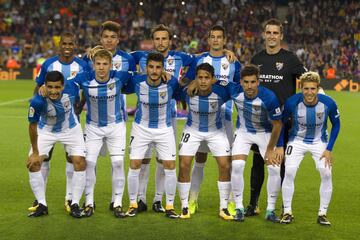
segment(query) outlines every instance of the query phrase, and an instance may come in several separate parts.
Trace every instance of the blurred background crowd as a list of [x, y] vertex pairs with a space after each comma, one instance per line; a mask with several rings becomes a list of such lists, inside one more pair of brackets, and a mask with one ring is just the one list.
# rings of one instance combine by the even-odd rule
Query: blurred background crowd
[[207, 34], [210, 27], [216, 24], [223, 25], [227, 31], [227, 41], [226, 48], [234, 51], [242, 63], [247, 63], [255, 53], [263, 48], [263, 41], [261, 35], [263, 22], [272, 17], [278, 17], [284, 23], [284, 47], [294, 52], [309, 70], [316, 70], [325, 78], [339, 77], [350, 78], [360, 78], [359, 54], [360, 50], [360, 0], [324, 0], [314, 1], [310, 0], [288, 1], [284, 0], [270, 1], [240, 0], [219, 0], [215, 1], [207, 0], [183, 0], [106, 1], [96, 0], [66, 0], [54, 1], [32, 0], [0, 0], [0, 70], [9, 67], [17, 68], [24, 67], [35, 67], [37, 63], [56, 54], [60, 33], [66, 30], [74, 31], [78, 39], [78, 52], [81, 56], [92, 46], [97, 45], [99, 38], [99, 27], [104, 20], [112, 20], [121, 23], [121, 40], [118, 48], [127, 51], [131, 51], [145, 48], [149, 46], [151, 28], [160, 23], [167, 25], [173, 30], [173, 49], [194, 53], [207, 51]]

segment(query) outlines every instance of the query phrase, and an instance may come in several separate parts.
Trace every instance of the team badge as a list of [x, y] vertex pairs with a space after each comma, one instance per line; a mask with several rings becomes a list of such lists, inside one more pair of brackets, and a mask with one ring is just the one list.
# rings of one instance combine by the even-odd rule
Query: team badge
[[320, 113], [316, 113], [316, 116], [320, 119], [322, 119], [324, 115], [324, 112], [318, 112]]
[[280, 62], [276, 62], [276, 67], [278, 71], [279, 69], [279, 71], [283, 68], [284, 64], [285, 63]]
[[251, 106], [253, 107], [253, 110], [257, 112], [258, 111], [262, 108], [261, 107], [256, 105]]
[[164, 99], [166, 96], [166, 92], [162, 92], [159, 94], [162, 99]]
[[64, 108], [67, 109], [68, 109], [70, 105], [70, 101], [66, 101], [65, 103], [64, 101]]
[[121, 66], [121, 62], [114, 62], [114, 68], [118, 70], [119, 70]]
[[217, 102], [211, 102], [210, 105], [212, 108], [213, 109], [215, 109], [217, 106]]
[[227, 63], [223, 63], [222, 66], [222, 67], [225, 71], [227, 69], [229, 65]]
[[220, 80], [222, 81], [219, 81], [219, 84], [222, 86], [227, 86], [228, 84], [228, 82], [224, 80]]
[[30, 107], [29, 110], [29, 114], [28, 112], [29, 117], [34, 117], [35, 111], [33, 107]]
[[167, 59], [167, 61], [168, 65], [172, 65], [174, 63], [174, 59], [171, 58]]
[[114, 88], [115, 84], [116, 83], [112, 83], [108, 85], [108, 89], [111, 90]]

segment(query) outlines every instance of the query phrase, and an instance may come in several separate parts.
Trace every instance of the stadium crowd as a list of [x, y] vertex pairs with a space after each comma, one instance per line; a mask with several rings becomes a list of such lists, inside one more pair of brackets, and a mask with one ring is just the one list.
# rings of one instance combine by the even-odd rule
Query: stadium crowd
[[[13, 68], [26, 67], [33, 67], [43, 60], [55, 54], [61, 32], [65, 30], [71, 30], [77, 33], [79, 50], [79, 54], [85, 53], [87, 49], [98, 42], [97, 33], [101, 23], [109, 19], [119, 22], [122, 26], [120, 48], [126, 51], [131, 51], [141, 48], [141, 42], [150, 38], [150, 31], [153, 26], [159, 23], [163, 23], [169, 26], [173, 31], [173, 48], [190, 52], [201, 52], [207, 50], [206, 33], [210, 26], [217, 24], [223, 25], [228, 32], [227, 47], [236, 53], [241, 63], [247, 63], [255, 53], [262, 47], [261, 26], [266, 19], [279, 15], [279, 8], [282, 8], [285, 29], [284, 42], [290, 50], [294, 51], [308, 69], [318, 71], [321, 77], [331, 78], [336, 76], [360, 78], [360, 67], [359, 63], [360, 39], [359, 23], [360, 13], [360, 3], [356, 1], [338, 0], [334, 1], [328, 0], [313, 2], [308, 0], [294, 1], [277, 1], [225, 0], [219, 1], [203, 0], [199, 1], [189, 0], [185, 1], [167, 0], [130, 2], [126, 1], [101, 2], [97, 0], [63, 1], [52, 1], [30, 0], [8, 1], [4, 0], [0, 12], [0, 35], [2, 39], [0, 47], [0, 69], [4, 68], [11, 63]], [[3, 37], [11, 37], [15, 39], [9, 47]]]

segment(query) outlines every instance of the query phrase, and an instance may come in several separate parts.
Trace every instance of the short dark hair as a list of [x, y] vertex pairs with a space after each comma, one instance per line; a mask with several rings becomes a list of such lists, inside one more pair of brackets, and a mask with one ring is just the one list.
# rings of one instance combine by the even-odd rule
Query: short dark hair
[[259, 67], [253, 64], [248, 64], [244, 66], [241, 71], [241, 78], [248, 76], [250, 76], [255, 75], [257, 79], [258, 80], [259, 80], [259, 76], [260, 72]]
[[164, 57], [161, 53], [157, 52], [154, 51], [154, 52], [149, 53], [147, 57], [147, 59], [146, 64], [147, 66], [150, 61], [161, 62], [163, 66], [164, 64]]
[[74, 42], [76, 42], [76, 38], [74, 34], [72, 32], [66, 31], [64, 32], [60, 35], [60, 42], [64, 39], [62, 38], [69, 37], [70, 37], [74, 39]]
[[60, 81], [63, 86], [64, 84], [64, 77], [62, 73], [58, 71], [51, 71], [47, 73], [45, 77], [45, 83], [50, 82], [56, 82]]
[[106, 21], [102, 23], [101, 27], [100, 36], [102, 36], [103, 32], [104, 31], [106, 30], [115, 32], [119, 37], [120, 33], [120, 24], [116, 22], [112, 21]]
[[172, 38], [172, 33], [171, 29], [163, 24], [160, 24], [156, 26], [151, 30], [151, 36], [152, 40], [154, 37], [154, 33], [160, 31], [164, 31], [168, 32], [169, 39], [171, 40]]
[[274, 25], [279, 27], [280, 29], [280, 33], [283, 33], [283, 26], [280, 20], [279, 20], [275, 18], [273, 18], [269, 19], [269, 20], [265, 22], [264, 27], [264, 32], [265, 30], [267, 25]]
[[214, 25], [216, 26], [213, 26], [210, 30], [208, 34], [208, 37], [210, 37], [212, 31], [221, 31], [223, 32], [223, 36], [225, 39], [226, 35], [225, 29], [224, 27], [219, 25]]
[[209, 72], [212, 78], [213, 76], [214, 78], [214, 67], [208, 63], [203, 63], [199, 65], [196, 68], [196, 76], [199, 70], [203, 70]]

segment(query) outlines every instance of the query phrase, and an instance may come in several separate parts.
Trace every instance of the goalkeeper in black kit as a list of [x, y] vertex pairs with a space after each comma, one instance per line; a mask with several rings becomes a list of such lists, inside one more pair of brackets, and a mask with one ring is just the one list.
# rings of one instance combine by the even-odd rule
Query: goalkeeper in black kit
[[[251, 60], [251, 63], [257, 65], [260, 70], [260, 84], [265, 87], [273, 91], [279, 100], [282, 107], [286, 100], [296, 92], [296, 79], [307, 71], [295, 54], [282, 48], [281, 46], [281, 42], [283, 38], [283, 27], [280, 21], [276, 19], [271, 19], [266, 22], [264, 27], [263, 36], [265, 43], [265, 49], [256, 54]], [[253, 164], [251, 171], [251, 191], [250, 204], [246, 207], [245, 216], [251, 216], [258, 215], [260, 211], [258, 207], [258, 200], [264, 179], [264, 160], [260, 154], [257, 146], [253, 144], [252, 149], [254, 151]], [[284, 136], [288, 136], [287, 132], [290, 127], [289, 124], [285, 124], [285, 132]], [[281, 178], [283, 179], [285, 167], [282, 163], [281, 174]], [[283, 143], [287, 144], [287, 139], [285, 139]]]

